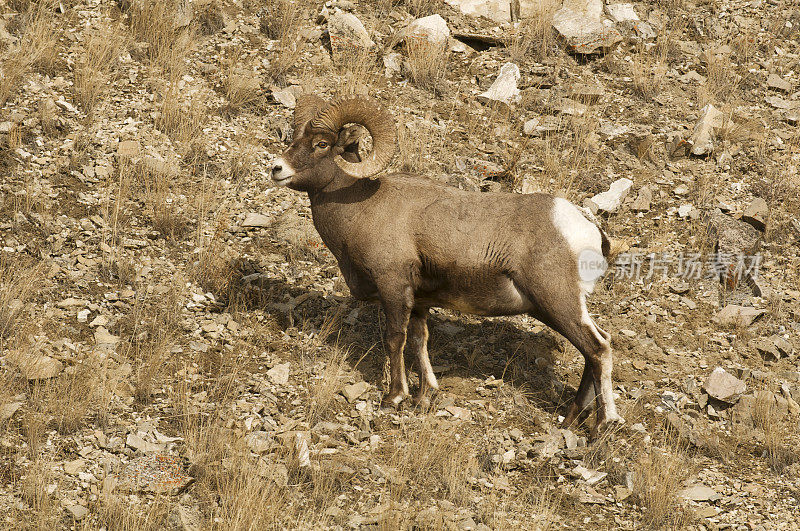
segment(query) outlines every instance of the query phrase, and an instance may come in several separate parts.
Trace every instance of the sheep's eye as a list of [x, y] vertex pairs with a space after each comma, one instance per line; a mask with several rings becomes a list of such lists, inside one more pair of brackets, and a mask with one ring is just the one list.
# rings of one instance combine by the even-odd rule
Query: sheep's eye
[[321, 141], [316, 144], [316, 147], [320, 149], [324, 149], [328, 147], [329, 143], [325, 141]]

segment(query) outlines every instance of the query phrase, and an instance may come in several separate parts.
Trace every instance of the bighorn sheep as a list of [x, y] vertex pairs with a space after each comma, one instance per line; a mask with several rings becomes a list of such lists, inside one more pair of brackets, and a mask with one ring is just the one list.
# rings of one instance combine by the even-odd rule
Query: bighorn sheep
[[[439, 389], [427, 352], [427, 316], [431, 307], [442, 307], [485, 316], [510, 315], [528, 313], [562, 334], [585, 356], [585, 366], [576, 396], [569, 409], [564, 423], [571, 424], [582, 411], [598, 403], [595, 430], [610, 422], [625, 422], [617, 412], [612, 391], [612, 356], [608, 334], [593, 322], [587, 310], [585, 296], [592, 291], [597, 274], [586, 275], [581, 260], [607, 257], [609, 243], [603, 232], [568, 201], [545, 194], [478, 193], [459, 190], [416, 174], [396, 173], [370, 179], [388, 165], [397, 148], [395, 123], [391, 115], [372, 99], [364, 97], [341, 98], [329, 103], [317, 97], [300, 97], [296, 106], [294, 141], [272, 167], [273, 183], [309, 194], [313, 222], [326, 246], [335, 256], [345, 280], [355, 298], [380, 301], [386, 316], [385, 340], [390, 356], [390, 390], [383, 402], [396, 406], [409, 394], [403, 357], [406, 342], [415, 356], [421, 381], [413, 401], [427, 404], [429, 389]], [[353, 146], [354, 130], [346, 124], [360, 124], [372, 134], [373, 150], [361, 160]]]

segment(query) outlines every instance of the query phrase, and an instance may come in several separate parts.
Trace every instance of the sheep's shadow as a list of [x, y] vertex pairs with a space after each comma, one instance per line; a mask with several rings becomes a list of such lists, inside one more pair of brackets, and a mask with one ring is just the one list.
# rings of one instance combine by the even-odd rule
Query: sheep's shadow
[[[546, 327], [538, 325], [532, 330], [521, 328], [522, 324], [510, 318], [484, 318], [433, 309], [429, 318], [429, 351], [432, 363], [443, 388], [454, 387], [459, 378], [484, 380], [491, 376], [509, 383], [534, 405], [551, 413], [563, 413], [567, 400], [576, 393], [553, 369], [554, 359], [566, 343]], [[215, 294], [226, 304], [250, 311], [259, 309], [268, 311], [283, 329], [322, 330], [326, 342], [346, 352], [348, 362], [369, 382], [380, 387], [383, 378], [386, 359], [382, 337], [384, 318], [379, 304], [358, 301], [349, 296], [334, 296], [289, 282], [283, 278], [268, 274], [258, 263], [240, 260], [232, 269], [233, 273], [225, 293]]]

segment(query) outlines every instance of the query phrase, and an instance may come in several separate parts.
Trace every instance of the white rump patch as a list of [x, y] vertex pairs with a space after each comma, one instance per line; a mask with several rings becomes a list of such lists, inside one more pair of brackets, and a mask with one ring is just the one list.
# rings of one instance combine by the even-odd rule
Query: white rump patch
[[577, 207], [565, 199], [561, 198], [554, 198], [552, 217], [553, 224], [567, 242], [578, 264], [581, 290], [584, 295], [593, 292], [595, 282], [603, 273], [608, 266], [602, 253], [602, 238], [599, 228], [583, 216]]

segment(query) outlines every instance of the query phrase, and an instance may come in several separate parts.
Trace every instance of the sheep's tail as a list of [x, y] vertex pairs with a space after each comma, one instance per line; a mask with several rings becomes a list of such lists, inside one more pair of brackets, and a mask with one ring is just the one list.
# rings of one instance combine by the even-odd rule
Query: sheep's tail
[[609, 258], [611, 248], [610, 241], [603, 229], [598, 226], [597, 228], [600, 232], [601, 238], [601, 246], [602, 254], [604, 258]]

